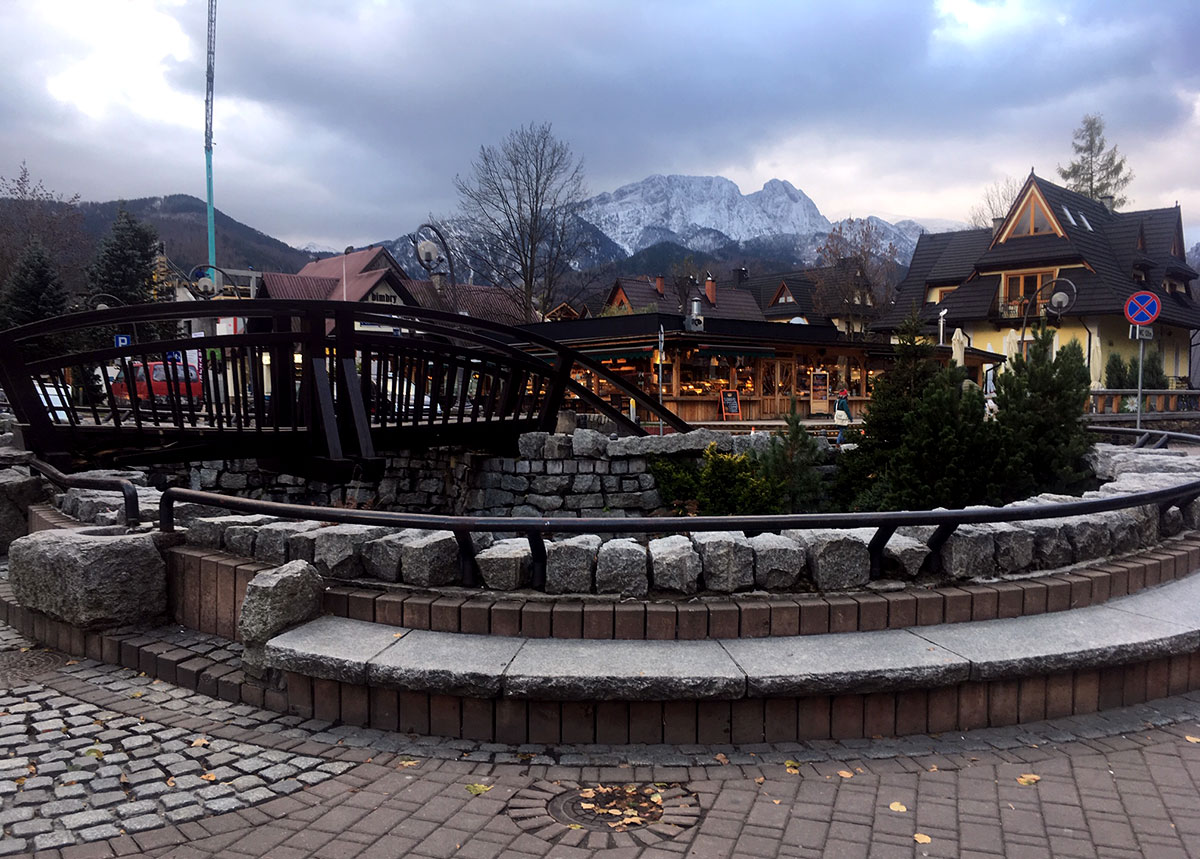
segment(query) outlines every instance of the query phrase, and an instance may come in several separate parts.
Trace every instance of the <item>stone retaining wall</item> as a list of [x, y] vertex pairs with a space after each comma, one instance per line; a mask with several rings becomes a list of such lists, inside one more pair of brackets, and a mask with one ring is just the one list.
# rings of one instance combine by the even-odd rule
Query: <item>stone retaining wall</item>
[[[677, 534], [644, 541], [604, 537], [555, 540], [547, 545], [546, 591], [551, 594], [678, 595], [713, 593], [840, 591], [865, 587], [900, 588], [906, 580], [937, 583], [1017, 578], [1033, 572], [1068, 567], [1156, 546], [1164, 538], [1200, 526], [1200, 500], [1181, 507], [1146, 506], [1099, 514], [1003, 524], [962, 526], [954, 532], [933, 564], [925, 544], [933, 527], [905, 528], [892, 537], [885, 550], [885, 583], [870, 582], [867, 545], [874, 530], [792, 530], [749, 538], [740, 532]], [[657, 504], [657, 491], [632, 487], [644, 485], [646, 457], [655, 453], [693, 455], [713, 441], [730, 450], [735, 438], [718, 432], [616, 440], [582, 429], [573, 435], [529, 434], [521, 438], [522, 458], [485, 460], [486, 469], [466, 469], [487, 487], [468, 490], [480, 514], [537, 516], [618, 514], [588, 505], [593, 495], [626, 505]], [[437, 587], [462, 582], [458, 545], [451, 533], [216, 515], [197, 505], [179, 505], [178, 520], [190, 524], [187, 541], [199, 547], [224, 550], [274, 566], [293, 560], [310, 561], [328, 578]], [[1123, 494], [1200, 479], [1200, 457], [1098, 444], [1092, 460], [1097, 474], [1109, 482], [1083, 498]], [[486, 589], [509, 592], [528, 585], [531, 559], [528, 541], [475, 534], [476, 560]], [[62, 512], [87, 522], [119, 522], [122, 515], [120, 494], [72, 489], [59, 498]], [[1078, 501], [1071, 496], [1043, 495], [1016, 505]], [[157, 491], [140, 489], [144, 509], [157, 509]], [[664, 519], [664, 532], [686, 528], [686, 519]], [[525, 496], [516, 495], [517, 486], [528, 486]], [[600, 487], [599, 494], [575, 487]]]

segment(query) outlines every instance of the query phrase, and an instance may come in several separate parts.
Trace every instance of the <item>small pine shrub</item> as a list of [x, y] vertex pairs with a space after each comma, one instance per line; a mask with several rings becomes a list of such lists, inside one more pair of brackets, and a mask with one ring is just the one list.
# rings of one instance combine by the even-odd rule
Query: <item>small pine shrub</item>
[[1119, 353], [1114, 352], [1110, 354], [1105, 367], [1104, 377], [1106, 388], [1119, 390], [1129, 388], [1129, 367]]

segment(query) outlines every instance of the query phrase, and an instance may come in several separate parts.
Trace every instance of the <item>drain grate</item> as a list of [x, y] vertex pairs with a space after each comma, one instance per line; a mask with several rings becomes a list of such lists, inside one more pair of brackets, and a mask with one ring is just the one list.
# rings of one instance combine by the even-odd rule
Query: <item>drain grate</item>
[[632, 783], [583, 784], [569, 781], [540, 782], [515, 794], [509, 803], [508, 814], [520, 828], [541, 839], [565, 846], [585, 845], [592, 849], [650, 845], [679, 836], [699, 822], [701, 811], [697, 796], [678, 783]]
[[20, 685], [31, 679], [58, 669], [64, 665], [68, 658], [66, 654], [42, 649], [28, 649], [24, 651], [16, 650], [0, 652], [0, 687], [5, 689]]

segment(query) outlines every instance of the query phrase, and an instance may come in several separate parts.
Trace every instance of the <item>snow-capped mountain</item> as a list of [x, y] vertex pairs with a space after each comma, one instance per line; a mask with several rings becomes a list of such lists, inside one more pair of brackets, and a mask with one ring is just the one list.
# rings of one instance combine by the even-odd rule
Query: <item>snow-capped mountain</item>
[[[922, 223], [906, 218], [893, 222], [874, 216], [831, 222], [805, 193], [786, 180], [772, 179], [757, 191], [744, 195], [735, 183], [721, 176], [652, 175], [645, 179], [593, 197], [584, 202], [577, 213], [581, 228], [591, 234], [593, 249], [586, 258], [572, 261], [577, 270], [617, 262], [663, 242], [702, 254], [711, 254], [723, 259], [765, 260], [798, 266], [816, 263], [817, 251], [830, 231], [840, 223], [853, 233], [869, 220], [884, 245], [894, 244], [900, 263], [907, 265], [921, 232], [965, 227], [953, 222]], [[382, 243], [413, 276], [424, 276], [407, 235]], [[452, 248], [463, 247], [470, 225], [457, 217], [438, 221]], [[456, 277], [462, 281], [488, 282], [487, 273], [469, 271], [467, 260], [455, 252]]]
[[763, 237], [828, 232], [830, 224], [809, 197], [786, 181], [772, 179], [759, 191], [744, 196], [737, 185], [724, 177], [665, 176], [654, 175], [639, 181], [589, 199], [579, 212], [581, 218], [594, 225], [629, 254], [662, 241], [672, 241], [696, 250], [712, 250], [733, 241], [743, 241]]

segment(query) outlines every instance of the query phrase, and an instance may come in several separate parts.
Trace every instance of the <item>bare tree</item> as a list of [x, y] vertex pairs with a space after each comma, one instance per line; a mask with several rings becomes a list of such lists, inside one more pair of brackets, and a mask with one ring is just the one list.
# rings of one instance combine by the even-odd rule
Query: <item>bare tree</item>
[[886, 241], [872, 219], [851, 219], [836, 224], [817, 250], [819, 268], [808, 271], [815, 284], [814, 301], [817, 310], [824, 315], [842, 320], [845, 333], [852, 338], [866, 338], [869, 322], [877, 315], [879, 309], [892, 301], [899, 274], [898, 252], [894, 244]]
[[79, 195], [66, 197], [46, 189], [42, 181], [33, 179], [26, 164], [22, 162], [18, 175], [14, 178], [0, 177], [0, 283], [7, 281], [30, 246], [40, 243], [68, 292], [79, 292], [85, 284], [85, 274], [92, 245], [83, 228], [83, 216], [79, 208]]
[[979, 202], [972, 207], [968, 215], [969, 223], [975, 227], [992, 227], [993, 219], [1006, 217], [1023, 185], [1022, 181], [1010, 176], [1004, 176], [986, 187]]
[[1134, 178], [1133, 173], [1128, 169], [1125, 156], [1120, 155], [1116, 146], [1106, 149], [1103, 118], [1099, 115], [1087, 114], [1083, 118], [1079, 127], [1074, 131], [1072, 147], [1076, 157], [1064, 168], [1059, 166], [1057, 170], [1061, 178], [1065, 180], [1068, 188], [1096, 199], [1111, 195], [1117, 207], [1124, 206], [1129, 199], [1120, 193]]
[[470, 225], [462, 247], [473, 269], [497, 285], [512, 291], [530, 317], [552, 308], [574, 260], [587, 249], [588, 240], [574, 212], [586, 197], [582, 160], [575, 157], [569, 145], [553, 136], [550, 124], [531, 124], [512, 131], [498, 146], [482, 146], [469, 178], [455, 177], [462, 216]]

